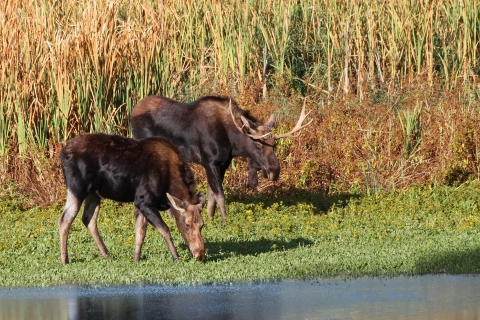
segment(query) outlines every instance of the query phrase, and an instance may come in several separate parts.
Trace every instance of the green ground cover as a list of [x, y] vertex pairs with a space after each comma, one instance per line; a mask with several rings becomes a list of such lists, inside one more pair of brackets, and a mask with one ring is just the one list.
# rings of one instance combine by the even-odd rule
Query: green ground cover
[[158, 233], [149, 226], [141, 262], [133, 263], [134, 237], [134, 223], [131, 204], [119, 204], [104, 200], [100, 213], [99, 228], [112, 257], [104, 261], [78, 215], [73, 225], [69, 238], [70, 265], [62, 266], [60, 261], [57, 219], [62, 209], [62, 204], [47, 208], [22, 209], [21, 201], [3, 198], [0, 202], [0, 286], [47, 286], [67, 284], [127, 284], [150, 283], [173, 284], [227, 283], [238, 281], [259, 281], [289, 278], [308, 278], [334, 276], [350, 277], [368, 275], [386, 276], [404, 274], [447, 273], [480, 273], [480, 182], [472, 181], [457, 187], [436, 186], [427, 188], [411, 188], [400, 191], [364, 196], [348, 194], [329, 196], [300, 190], [294, 195], [274, 199], [263, 196], [228, 196], [228, 222], [224, 226], [219, 219], [207, 220], [202, 232], [206, 245], [207, 261], [203, 263], [190, 259], [187, 247], [175, 226], [174, 221], [162, 213], [171, 229], [181, 260], [174, 264], [163, 240]]

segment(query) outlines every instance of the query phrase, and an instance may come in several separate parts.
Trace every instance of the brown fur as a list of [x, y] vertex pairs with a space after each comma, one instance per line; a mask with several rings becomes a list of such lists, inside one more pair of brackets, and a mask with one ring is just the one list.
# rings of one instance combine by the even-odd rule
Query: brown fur
[[[190, 103], [181, 103], [168, 98], [156, 96], [147, 96], [134, 107], [131, 118], [133, 136], [138, 139], [150, 137], [160, 137], [166, 139], [176, 146], [186, 161], [200, 164], [205, 168], [209, 187], [208, 215], [213, 218], [217, 202], [220, 208], [222, 219], [226, 219], [225, 199], [222, 185], [226, 170], [234, 157], [247, 157], [250, 185], [254, 186], [258, 184], [257, 172], [261, 170], [264, 176], [272, 180], [277, 180], [281, 168], [273, 150], [275, 141], [270, 133], [275, 123], [275, 118], [271, 117], [266, 124], [251, 116], [249, 112], [240, 108], [234, 100], [227, 97], [221, 97], [207, 96]], [[233, 113], [235, 122], [232, 118]], [[261, 138], [252, 137], [261, 136]]]
[[62, 263], [68, 263], [67, 243], [68, 231], [83, 201], [85, 205], [82, 221], [90, 232], [103, 256], [108, 258], [108, 252], [98, 232], [96, 224], [101, 198], [106, 198], [122, 202], [131, 202], [135, 203], [136, 235], [135, 262], [139, 260], [145, 235], [147, 220], [159, 231], [166, 241], [174, 260], [179, 259], [169, 231], [157, 210], [166, 210], [173, 206], [173, 212], [177, 226], [188, 245], [194, 257], [203, 260], [205, 256], [203, 239], [200, 233], [203, 223], [201, 212], [205, 199], [203, 194], [195, 195], [195, 185], [191, 171], [175, 148], [167, 141], [157, 138], [151, 138], [143, 140], [136, 140], [120, 136], [100, 134], [83, 134], [69, 141], [60, 154], [67, 190], [67, 203], [58, 221], [60, 234]]

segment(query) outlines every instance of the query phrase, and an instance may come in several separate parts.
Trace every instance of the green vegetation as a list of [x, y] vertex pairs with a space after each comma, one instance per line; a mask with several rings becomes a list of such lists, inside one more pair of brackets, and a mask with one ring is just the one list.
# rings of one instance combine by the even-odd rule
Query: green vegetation
[[[480, 173], [480, 118], [479, 51], [480, 3], [476, 0], [381, 1], [263, 0], [149, 1], [7, 1], [0, 9], [0, 217], [0, 286], [45, 285], [68, 283], [136, 283], [140, 282], [189, 283], [372, 274], [467, 273], [480, 271], [478, 192]], [[134, 105], [147, 94], [160, 94], [187, 102], [204, 95], [230, 95], [254, 115], [264, 120], [274, 111], [279, 119], [278, 134], [292, 127], [304, 98], [313, 123], [298, 139], [281, 139], [275, 149], [281, 165], [280, 179], [275, 184], [261, 179], [257, 191], [244, 188], [247, 175], [245, 161], [236, 158], [226, 175], [225, 186], [229, 193], [227, 225], [208, 220], [203, 232], [207, 247], [208, 262], [193, 262], [177, 232], [173, 234], [183, 260], [173, 265], [162, 238], [150, 228], [141, 263], [133, 263], [133, 222], [131, 206], [105, 202], [99, 224], [112, 258], [104, 262], [78, 217], [70, 236], [71, 265], [60, 266], [56, 223], [65, 195], [58, 155], [64, 142], [82, 132], [104, 132], [130, 135], [129, 115]], [[193, 166], [198, 184], [205, 184], [204, 170]]]
[[172, 219], [164, 218], [172, 231], [181, 259], [178, 263], [174, 263], [163, 240], [158, 233], [149, 226], [141, 263], [133, 263], [134, 235], [134, 224], [131, 205], [121, 205], [105, 200], [99, 219], [99, 229], [111, 254], [110, 260], [103, 259], [79, 217], [74, 222], [69, 237], [71, 264], [64, 266], [60, 264], [58, 234], [56, 222], [62, 208], [58, 206], [46, 209], [36, 208], [24, 210], [18, 201], [5, 199], [0, 202], [0, 218], [4, 227], [0, 230], [0, 286], [46, 286], [63, 284], [160, 283], [166, 284], [183, 283], [198, 284], [202, 283], [242, 281], [257, 281], [287, 278], [305, 278], [335, 276], [388, 275], [436, 273], [480, 273], [480, 204], [479, 181], [473, 181], [457, 187], [414, 188], [399, 192], [381, 193], [367, 197], [345, 194], [330, 196], [300, 192], [295, 196], [273, 199], [258, 195], [245, 198], [228, 197], [228, 221], [225, 226], [217, 219], [207, 221], [202, 233], [206, 242], [207, 260], [204, 264], [190, 259], [187, 247], [175, 227]]
[[[0, 185], [12, 185], [34, 205], [50, 205], [63, 198], [63, 186], [59, 181], [58, 153], [64, 141], [82, 132], [106, 132], [128, 135], [130, 131], [129, 116], [133, 106], [147, 94], [161, 94], [181, 101], [190, 101], [204, 95], [231, 95], [243, 107], [265, 121], [273, 111], [278, 115], [280, 133], [291, 128], [305, 97], [313, 123], [295, 143], [285, 139], [277, 148], [282, 167], [280, 186], [284, 191], [293, 186], [313, 190], [357, 191], [371, 193], [439, 182], [455, 185], [471, 177], [479, 178], [480, 117], [477, 111], [480, 94], [478, 79], [480, 68], [478, 49], [480, 18], [479, 0], [375, 1], [272, 0], [180, 1], [119, 0], [107, 2], [38, 0], [34, 1], [7, 0], [0, 11]], [[236, 192], [242, 191], [246, 175], [244, 162], [239, 161], [238, 169], [230, 172], [229, 187]], [[203, 171], [198, 171], [199, 180], [203, 181]]]

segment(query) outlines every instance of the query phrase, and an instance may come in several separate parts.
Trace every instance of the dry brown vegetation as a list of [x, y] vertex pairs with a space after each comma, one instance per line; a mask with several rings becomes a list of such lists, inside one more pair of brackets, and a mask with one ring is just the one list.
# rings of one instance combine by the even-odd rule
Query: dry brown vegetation
[[[262, 180], [259, 191], [277, 193], [308, 189], [329, 191], [372, 192], [432, 183], [456, 184], [479, 176], [479, 103], [480, 87], [477, 81], [480, 65], [478, 53], [480, 17], [479, 1], [371, 1], [367, 3], [351, 1], [190, 1], [117, 1], [109, 2], [40, 0], [24, 2], [8, 0], [0, 6], [0, 182], [2, 195], [24, 195], [31, 205], [47, 205], [63, 198], [64, 189], [57, 155], [64, 141], [82, 132], [105, 132], [129, 135], [129, 112], [138, 100], [148, 94], [162, 94], [185, 102], [207, 94], [232, 95], [242, 106], [264, 120], [275, 111], [281, 120], [277, 132], [287, 131], [298, 114], [304, 97], [315, 121], [297, 140], [282, 139], [275, 148], [282, 165], [281, 180], [274, 184]], [[246, 175], [244, 161], [236, 158], [226, 178], [227, 188], [236, 193], [256, 192], [245, 187]], [[204, 181], [203, 169], [195, 168], [199, 182]]]
[[[442, 91], [441, 87], [428, 85], [424, 78], [420, 78], [409, 86], [385, 97], [380, 102], [374, 94], [360, 101], [357, 95], [343, 95], [331, 102], [319, 104], [314, 97], [309, 97], [307, 107], [314, 110], [314, 122], [296, 141], [288, 140], [280, 141], [276, 148], [276, 154], [281, 159], [282, 173], [280, 181], [276, 186], [282, 190], [307, 189], [323, 190], [327, 192], [344, 191], [368, 192], [385, 191], [419, 185], [442, 183], [453, 185], [461, 183], [470, 178], [475, 179], [479, 178], [479, 156], [480, 130], [477, 100], [466, 102], [465, 92], [457, 91]], [[245, 171], [242, 169], [238, 172], [231, 170], [229, 183], [236, 188], [241, 188], [236, 181], [245, 181]], [[261, 103], [256, 110], [271, 111], [279, 106], [267, 105], [271, 108], [264, 108]], [[294, 124], [290, 121], [285, 121], [280, 125], [285, 128]], [[265, 185], [272, 184], [265, 181]]]
[[[375, 101], [374, 96], [360, 101], [356, 95], [343, 96], [326, 104], [319, 104], [314, 97], [307, 97], [307, 109], [312, 109], [313, 124], [296, 139], [283, 139], [276, 145], [276, 153], [281, 162], [282, 171], [279, 182], [274, 183], [261, 179], [257, 191], [246, 187], [247, 177], [245, 161], [237, 158], [227, 173], [225, 184], [230, 191], [239, 194], [257, 192], [277, 194], [306, 190], [332, 192], [353, 192], [370, 193], [427, 184], [444, 183], [451, 185], [459, 184], [470, 178], [479, 179], [480, 160], [478, 156], [480, 139], [480, 119], [477, 105], [466, 106], [461, 91], [440, 91], [421, 81], [414, 86], [397, 93], [386, 101]], [[32, 204], [49, 204], [63, 198], [64, 193], [58, 156], [62, 144], [57, 144], [48, 151], [31, 146], [23, 156], [13, 152], [7, 155], [2, 165], [7, 169], [2, 179], [14, 184], [15, 191], [28, 196]], [[265, 119], [270, 113], [281, 109], [279, 102], [260, 102], [250, 105], [253, 94], [245, 94], [240, 100], [243, 105], [249, 106], [253, 113]], [[276, 131], [283, 132], [293, 125], [295, 116], [281, 120]], [[194, 166], [199, 184], [206, 181], [203, 168]], [[299, 100], [292, 107], [301, 105]]]

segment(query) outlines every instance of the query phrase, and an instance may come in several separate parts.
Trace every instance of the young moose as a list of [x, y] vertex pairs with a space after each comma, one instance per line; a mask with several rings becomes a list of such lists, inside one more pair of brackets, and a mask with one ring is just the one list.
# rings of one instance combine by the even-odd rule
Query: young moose
[[201, 215], [201, 211], [205, 202], [205, 197], [201, 192], [195, 197], [195, 184], [192, 172], [172, 145], [163, 139], [153, 138], [138, 140], [119, 136], [102, 134], [83, 134], [69, 141], [62, 150], [60, 155], [67, 191], [66, 205], [58, 221], [60, 237], [61, 263], [68, 264], [67, 240], [70, 227], [78, 212], [83, 201], [85, 201], [82, 221], [89, 231], [104, 258], [108, 258], [108, 252], [98, 232], [96, 220], [98, 215], [101, 198], [106, 198], [121, 202], [133, 202], [135, 206], [136, 230], [135, 261], [139, 261], [146, 232], [147, 221], [153, 225], [165, 239], [174, 260], [178, 260], [178, 254], [172, 240], [169, 229], [159, 214], [158, 210], [168, 210], [172, 205], [176, 223], [194, 258], [204, 261], [205, 255], [204, 242], [200, 232], [204, 223]]

